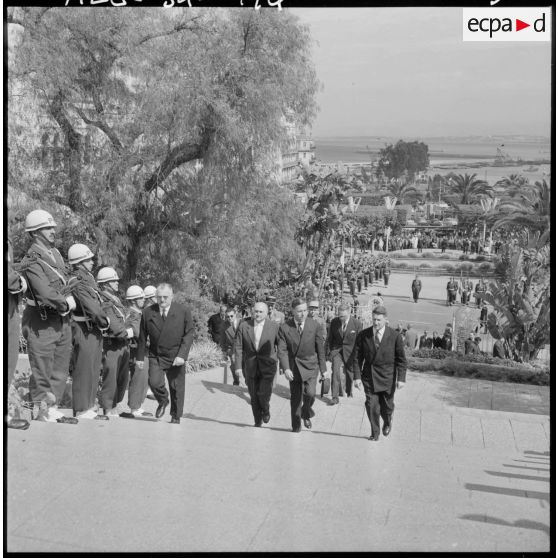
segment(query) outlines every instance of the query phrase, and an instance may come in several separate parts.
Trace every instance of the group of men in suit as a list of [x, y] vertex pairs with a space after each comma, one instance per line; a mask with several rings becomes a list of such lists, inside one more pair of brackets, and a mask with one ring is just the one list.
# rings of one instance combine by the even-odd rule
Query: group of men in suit
[[[373, 326], [363, 330], [359, 321], [350, 315], [350, 305], [342, 304], [331, 324], [326, 344], [322, 324], [309, 315], [307, 302], [302, 298], [295, 298], [291, 304], [292, 317], [280, 325], [269, 318], [267, 305], [260, 301], [253, 306], [253, 317], [239, 323], [234, 336], [233, 361], [237, 377], [244, 375], [250, 396], [255, 427], [260, 427], [271, 419], [270, 403], [273, 381], [279, 365], [289, 382], [292, 432], [301, 432], [302, 425], [311, 430], [318, 375], [323, 380], [329, 379], [325, 352], [327, 346], [332, 360], [332, 404], [338, 404], [343, 390], [341, 383], [341, 366], [345, 368], [345, 391], [351, 396], [353, 388], [364, 389], [366, 400], [365, 406], [371, 425], [370, 441], [378, 441], [380, 431], [380, 418], [384, 419], [381, 432], [388, 437], [393, 424], [395, 390], [403, 387], [406, 377], [406, 360], [402, 337], [387, 325], [387, 310], [379, 304], [373, 311]], [[316, 301], [310, 301], [315, 310]]]

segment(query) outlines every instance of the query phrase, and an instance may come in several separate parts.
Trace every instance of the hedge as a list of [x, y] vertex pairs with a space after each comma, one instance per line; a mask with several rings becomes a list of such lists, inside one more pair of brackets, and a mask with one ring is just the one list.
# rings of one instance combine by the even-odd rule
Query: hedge
[[550, 368], [543, 368], [507, 359], [500, 359], [487, 355], [465, 355], [461, 353], [437, 349], [419, 349], [414, 351], [407, 357], [408, 369], [421, 372], [432, 372], [455, 377], [462, 377], [482, 379], [491, 381], [510, 382], [539, 385], [549, 385], [550, 375]]

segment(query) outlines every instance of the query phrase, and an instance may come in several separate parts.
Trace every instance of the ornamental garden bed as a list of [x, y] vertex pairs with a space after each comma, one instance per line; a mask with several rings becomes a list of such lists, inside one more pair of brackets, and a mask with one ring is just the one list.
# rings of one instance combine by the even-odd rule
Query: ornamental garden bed
[[519, 363], [512, 360], [495, 358], [487, 355], [465, 355], [461, 353], [436, 349], [420, 349], [407, 353], [408, 370], [464, 378], [480, 379], [490, 381], [508, 382], [524, 384], [549, 386], [550, 380], [550, 371], [549, 367], [533, 365], [526, 363]]

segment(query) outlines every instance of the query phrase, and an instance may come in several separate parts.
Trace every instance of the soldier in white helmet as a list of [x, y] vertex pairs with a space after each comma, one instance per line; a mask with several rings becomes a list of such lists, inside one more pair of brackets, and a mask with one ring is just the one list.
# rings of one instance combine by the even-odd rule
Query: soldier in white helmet
[[96, 399], [102, 363], [102, 333], [108, 329], [110, 320], [103, 308], [98, 286], [92, 273], [94, 255], [85, 244], [73, 244], [68, 251], [68, 260], [72, 268], [73, 276], [70, 283], [77, 306], [72, 315], [73, 322], [72, 326], [74, 350], [73, 357], [73, 371], [72, 396], [74, 415], [80, 418], [86, 419], [109, 420], [106, 416], [97, 414]]
[[103, 357], [102, 386], [100, 396], [100, 404], [104, 411], [104, 414], [110, 417], [118, 417], [117, 405], [123, 400], [129, 382], [129, 354], [128, 341], [134, 337], [133, 329], [126, 326], [126, 310], [118, 295], [119, 277], [115, 269], [111, 267], [102, 267], [97, 274], [97, 282], [100, 288], [100, 294], [103, 301], [103, 307], [111, 321], [109, 327], [103, 334]]
[[31, 235], [32, 243], [21, 264], [21, 270], [28, 287], [27, 302], [22, 321], [22, 332], [27, 341], [29, 360], [32, 373], [29, 382], [29, 389], [31, 397], [38, 409], [37, 419], [48, 422], [77, 423], [73, 417], [66, 417], [56, 408], [63, 395], [68, 375], [72, 346], [72, 337], [69, 314], [76, 306], [74, 298], [67, 292], [68, 272], [61, 254], [54, 246], [56, 224], [50, 213], [39, 209], [29, 213], [25, 220], [25, 230]]
[[131, 285], [126, 292], [126, 299], [129, 305], [126, 317], [126, 326], [132, 328], [134, 335], [129, 344], [130, 354], [129, 366], [130, 374], [130, 380], [128, 390], [128, 405], [131, 411], [121, 413], [120, 416], [125, 418], [148, 417], [153, 417], [152, 413], [147, 412], [142, 409], [142, 405], [146, 397], [148, 388], [148, 372], [147, 367], [140, 369], [136, 364], [137, 343], [139, 336], [139, 331], [141, 319], [145, 299], [143, 289], [137, 285]]
[[155, 287], [151, 285], [147, 285], [143, 290], [145, 299], [144, 300], [144, 306], [147, 307], [151, 305], [156, 303], [156, 287]]

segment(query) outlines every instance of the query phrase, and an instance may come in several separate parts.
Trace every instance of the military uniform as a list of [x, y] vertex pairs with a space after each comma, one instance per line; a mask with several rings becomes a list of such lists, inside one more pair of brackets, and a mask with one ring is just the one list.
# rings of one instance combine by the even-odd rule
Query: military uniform
[[388, 286], [390, 273], [390, 269], [389, 268], [385, 268], [383, 276], [384, 280], [384, 286]]
[[69, 304], [64, 293], [68, 280], [67, 270], [60, 252], [55, 248], [48, 249], [35, 241], [29, 249], [22, 262], [23, 272], [29, 288], [26, 307], [22, 319], [22, 332], [27, 341], [29, 360], [32, 373], [29, 382], [29, 389], [32, 400], [37, 403], [48, 400], [50, 404], [58, 403], [63, 396], [69, 371], [72, 346], [72, 338], [69, 311]]
[[125, 327], [133, 329], [133, 337], [129, 343], [129, 372], [130, 378], [128, 392], [128, 405], [132, 411], [140, 409], [146, 397], [148, 388], [148, 367], [144, 365], [143, 369], [139, 369], [136, 365], [137, 342], [139, 335], [142, 310], [130, 307], [126, 316]]
[[418, 302], [419, 296], [422, 286], [421, 280], [419, 279], [414, 279], [411, 286], [413, 299], [415, 303]]
[[110, 321], [109, 327], [103, 334], [102, 381], [100, 396], [100, 405], [106, 413], [117, 406], [123, 399], [128, 386], [129, 376], [129, 358], [128, 339], [133, 336], [133, 331], [130, 327], [132, 335], [130, 335], [126, 326], [126, 310], [118, 297], [107, 290], [101, 288], [100, 293], [103, 304], [103, 308]]
[[456, 297], [457, 292], [459, 287], [458, 283], [455, 281], [450, 280], [447, 284], [447, 291], [448, 295], [447, 300], [447, 305], [452, 305], [455, 303]]
[[109, 322], [106, 312], [102, 309], [102, 302], [95, 279], [91, 273], [84, 269], [79, 268], [74, 271], [74, 276], [71, 282], [72, 293], [76, 301], [76, 308], [72, 314], [73, 352], [73, 373], [72, 394], [74, 414], [94, 408], [101, 370], [102, 362], [102, 332], [108, 328]]

